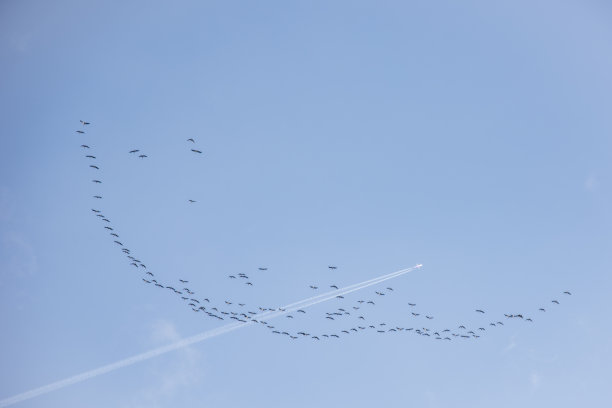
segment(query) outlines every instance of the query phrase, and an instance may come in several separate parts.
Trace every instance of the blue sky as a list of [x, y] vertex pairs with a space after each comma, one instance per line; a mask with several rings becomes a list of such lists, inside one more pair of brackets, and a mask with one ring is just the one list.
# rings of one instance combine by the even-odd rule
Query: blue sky
[[[610, 335], [611, 204], [612, 8], [603, 1], [427, 2], [175, 2], [165, 5], [146, 2], [6, 1], [0, 7], [0, 246], [0, 398], [5, 398], [218, 326], [187, 310], [177, 298], [144, 285], [90, 211], [99, 205], [149, 269], [168, 280], [188, 279], [200, 295], [283, 305], [312, 295], [308, 285], [348, 285], [423, 262], [423, 269], [392, 281], [394, 292], [378, 307], [376, 319], [407, 326], [410, 300], [442, 327], [475, 322], [474, 308], [484, 308], [490, 316], [548, 308], [530, 326], [513, 321], [473, 342], [437, 342], [412, 335], [368, 333], [334, 342], [290, 341], [253, 326], [19, 404], [24, 407], [55, 406], [69, 407], [288, 406], [564, 407], [609, 405]], [[329, 309], [328, 305], [316, 308], [301, 320], [313, 331], [331, 327], [315, 315]], [[234, 284], [226, 275], [243, 272], [253, 277], [253, 289]], [[80, 143], [92, 145], [100, 171], [91, 170]], [[85, 135], [78, 135], [79, 118], [93, 122]], [[138, 148], [149, 156], [142, 161], [126, 152]], [[190, 136], [204, 154], [191, 154]], [[90, 197], [102, 190], [102, 205]], [[562, 303], [551, 311], [552, 298]], [[91, 178], [104, 180], [97, 188]]]

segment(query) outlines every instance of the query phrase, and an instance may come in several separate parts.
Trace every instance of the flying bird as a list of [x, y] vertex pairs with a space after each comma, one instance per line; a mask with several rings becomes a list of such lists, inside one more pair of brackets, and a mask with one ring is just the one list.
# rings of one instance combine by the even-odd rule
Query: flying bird
[[483, 310], [477, 309], [476, 312], [483, 313], [484, 315], [485, 312]]
[[81, 124], [84, 126], [88, 125], [91, 123], [89, 122], [85, 122], [87, 121], [80, 120]]
[[552, 300], [551, 302], [557, 304], [558, 304], [560, 303], [556, 300]]
[[99, 180], [92, 180], [92, 182], [96, 183], [100, 184], [98, 183], [103, 183]]
[[132, 153], [136, 153], [140, 151], [139, 149], [133, 149], [135, 150], [130, 150], [129, 153], [134, 154]]
[[77, 130], [76, 133], [82, 134], [86, 133], [85, 132], [81, 130]]
[[197, 201], [190, 199], [188, 200], [190, 203], [194, 203]]
[[89, 165], [89, 167], [96, 169], [100, 170], [99, 169], [99, 167], [94, 165]]
[[195, 142], [193, 138], [190, 138], [186, 140], [189, 141], [191, 141], [189, 142], [195, 143]]
[[138, 156], [140, 157], [138, 158], [147, 158], [148, 156], [144, 154], [142, 154]]
[[87, 145], [83, 144], [80, 146], [83, 148], [87, 148], [87, 149], [91, 148]]
[[266, 271], [269, 269], [266, 267], [259, 267], [258, 270], [262, 271]]
[[564, 291], [563, 293], [569, 295], [570, 295], [572, 294], [568, 291]]
[[194, 149], [191, 149], [191, 151], [197, 153], [201, 154], [202, 152], [202, 151]]
[[335, 285], [330, 285], [330, 288], [338, 289], [339, 288]]
[[85, 157], [87, 158], [96, 159], [96, 157], [92, 155], [86, 155]]
[[337, 268], [337, 266], [328, 266], [328, 268], [332, 270], [336, 270]]
[[93, 198], [100, 199], [102, 199], [102, 196], [95, 195], [94, 197], [93, 195]]

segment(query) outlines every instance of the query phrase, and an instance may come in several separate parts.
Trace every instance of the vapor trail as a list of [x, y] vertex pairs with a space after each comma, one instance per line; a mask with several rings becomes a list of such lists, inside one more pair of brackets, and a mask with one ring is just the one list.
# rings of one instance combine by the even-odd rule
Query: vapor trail
[[[68, 378], [4, 399], [0, 401], [0, 408], [7, 407], [56, 390], [78, 383], [97, 376], [153, 358], [158, 356], [229, 332], [253, 324], [249, 321], [244, 323], [240, 322], [233, 323], [186, 338], [171, 344], [148, 351]], [[303, 309], [334, 298], [339, 295], [347, 294], [397, 277], [420, 268], [423, 265], [419, 264], [413, 267], [401, 270], [362, 282], [286, 305], [273, 311], [264, 312], [255, 316], [257, 320], [264, 318], [269, 319], [277, 317], [299, 309]]]

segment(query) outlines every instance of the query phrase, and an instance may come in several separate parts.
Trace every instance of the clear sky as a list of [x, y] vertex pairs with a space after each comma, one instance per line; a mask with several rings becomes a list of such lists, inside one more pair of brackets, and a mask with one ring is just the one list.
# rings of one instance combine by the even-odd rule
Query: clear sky
[[[610, 405], [612, 255], [612, 7], [605, 1], [296, 1], [226, 1], [126, 2], [61, 1], [3, 1], [0, 5], [0, 391], [2, 399], [221, 325], [188, 310], [177, 296], [144, 283], [90, 209], [100, 207], [126, 244], [153, 273], [167, 281], [188, 280], [198, 296], [271, 305], [290, 303], [314, 294], [308, 286], [348, 285], [420, 263], [425, 267], [345, 300], [373, 297], [388, 285], [395, 289], [376, 305], [375, 320], [392, 325], [445, 328], [515, 313], [533, 315], [532, 325], [512, 319], [475, 340], [442, 342], [412, 334], [366, 332], [332, 341], [291, 340], [251, 326], [19, 404], [23, 407], [245, 407], [409, 407], [565, 407]], [[315, 307], [295, 322], [280, 317], [275, 324], [322, 333], [337, 327], [322, 317], [335, 303]], [[416, 303], [419, 312], [436, 316], [431, 322], [414, 320], [408, 302]], [[226, 277], [240, 272], [251, 276], [252, 288]], [[79, 119], [93, 122], [81, 136]], [[134, 148], [149, 156], [143, 160], [127, 152]], [[101, 170], [90, 168], [89, 152]]]

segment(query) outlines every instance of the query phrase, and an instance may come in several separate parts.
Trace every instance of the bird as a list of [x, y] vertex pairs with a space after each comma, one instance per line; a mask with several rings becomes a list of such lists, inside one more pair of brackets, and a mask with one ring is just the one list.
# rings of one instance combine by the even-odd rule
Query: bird
[[189, 281], [181, 279], [178, 280], [182, 283], [188, 283]]
[[140, 157], [138, 158], [147, 158], [148, 156], [144, 154], [142, 154], [138, 156]]
[[92, 182], [100, 184], [101, 183], [103, 183], [99, 180], [92, 180]]
[[197, 153], [201, 154], [203, 152], [199, 151], [201, 150], [191, 149], [191, 151]]
[[195, 142], [193, 138], [190, 138], [186, 140], [189, 141], [191, 141], [189, 142], [195, 143]]
[[552, 300], [551, 302], [557, 304], [558, 304], [560, 303], [556, 300]]
[[332, 270], [336, 270], [337, 268], [337, 266], [328, 266], [328, 268]]
[[430, 320], [434, 318], [433, 316], [426, 316], [428, 315], [424, 316], [428, 319], [430, 319]]
[[91, 148], [87, 145], [83, 144], [80, 146], [83, 148], [87, 148], [87, 149]]
[[485, 312], [483, 310], [477, 309], [476, 312], [483, 313], [484, 315]]
[[89, 165], [89, 167], [96, 169], [100, 170], [99, 169], [99, 167], [94, 165]]
[[417, 305], [413, 303], [408, 303], [408, 305], [413, 307]]
[[102, 199], [102, 196], [95, 195], [94, 197], [93, 195], [93, 198], [100, 199]]
[[545, 312], [545, 309], [543, 308], [539, 308], [539, 311]]
[[339, 288], [335, 285], [330, 285], [330, 288], [338, 289]]
[[86, 133], [85, 132], [81, 130], [77, 130], [76, 133], [82, 134]]
[[190, 203], [194, 203], [197, 201], [190, 199], [188, 200]]
[[115, 233], [112, 233], [109, 235], [119, 238], [119, 235]]
[[266, 267], [259, 267], [258, 270], [262, 271], [266, 271], [269, 269]]
[[130, 150], [129, 153], [131, 154], [136, 153], [140, 151], [139, 149], [133, 149], [135, 150]]
[[245, 284], [250, 286], [254, 285], [250, 282], [246, 282]]
[[234, 279], [235, 279], [237, 278], [233, 275], [229, 275], [229, 278]]
[[92, 155], [86, 155], [85, 157], [87, 158], [96, 159], [96, 157]]
[[316, 286], [310, 285], [309, 287], [314, 290], [318, 289], [318, 287]]
[[87, 121], [80, 120], [81, 124], [84, 126], [88, 125], [91, 123], [89, 122], [85, 122]]
[[121, 246], [122, 246], [124, 245], [120, 242], [116, 240], [114, 242]]
[[569, 295], [570, 295], [572, 294], [568, 291], [564, 291], [563, 293]]
[[387, 290], [392, 291], [393, 291], [393, 288], [389, 287], [387, 287]]

